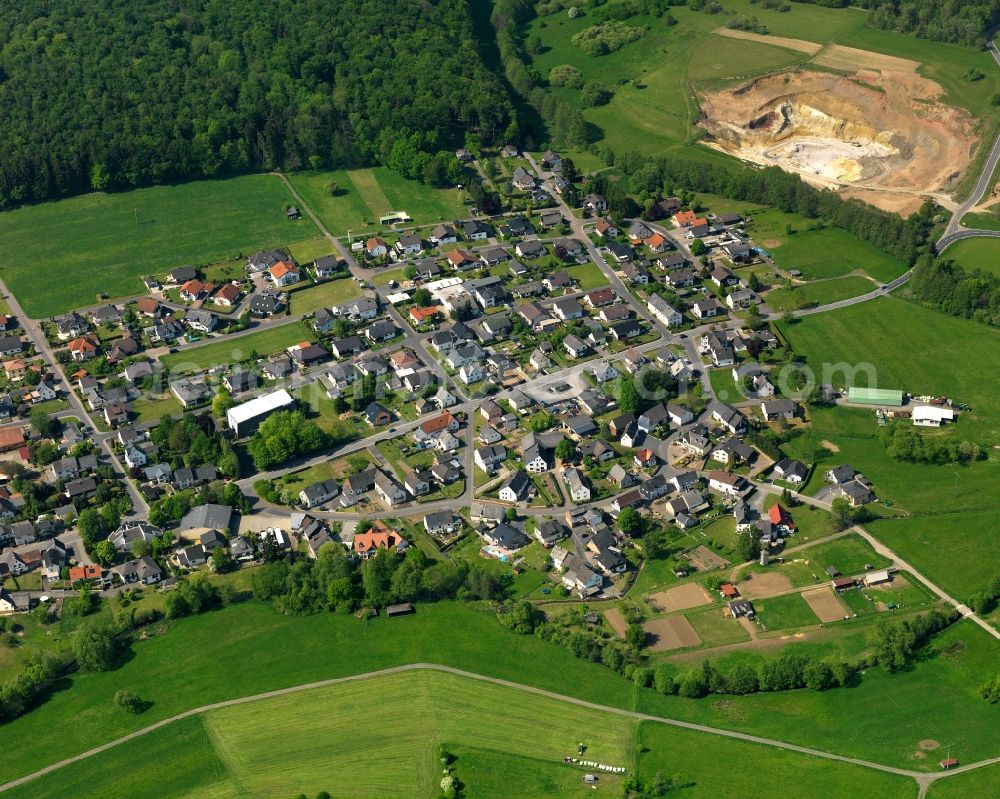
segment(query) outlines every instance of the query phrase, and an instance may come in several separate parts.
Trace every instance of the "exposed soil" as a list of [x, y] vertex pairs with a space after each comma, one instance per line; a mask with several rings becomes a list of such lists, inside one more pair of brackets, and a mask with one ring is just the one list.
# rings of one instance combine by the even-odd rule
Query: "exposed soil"
[[840, 449], [838, 445], [828, 440], [825, 439], [820, 442], [822, 446], [828, 450], [833, 453], [839, 453]]
[[815, 62], [852, 72], [846, 76], [802, 69], [762, 77], [728, 89], [704, 93], [699, 97], [704, 115], [701, 124], [712, 137], [708, 145], [754, 163], [779, 166], [822, 188], [852, 188], [852, 195], [894, 211], [909, 211], [922, 194], [937, 194], [954, 186], [970, 162], [976, 139], [973, 130], [975, 121], [966, 111], [941, 103], [942, 87], [916, 73], [916, 62], [881, 57], [848, 48], [826, 48]]
[[644, 622], [643, 627], [649, 639], [648, 644], [649, 651], [658, 652], [698, 645], [702, 641], [697, 633], [684, 616], [676, 616], [667, 618]]
[[649, 596], [649, 600], [659, 612], [668, 612], [688, 609], [708, 604], [711, 600], [702, 587], [696, 583], [687, 583]]
[[843, 606], [830, 587], [826, 587], [819, 590], [803, 592], [802, 597], [821, 622], [825, 623], [839, 620], [843, 618], [846, 612]]
[[604, 615], [609, 624], [615, 632], [620, 638], [624, 638], [628, 625], [621, 613], [616, 607], [605, 612]]
[[792, 588], [792, 581], [787, 575], [776, 572], [751, 573], [744, 576], [738, 585], [741, 596], [751, 599], [764, 598], [785, 592]]

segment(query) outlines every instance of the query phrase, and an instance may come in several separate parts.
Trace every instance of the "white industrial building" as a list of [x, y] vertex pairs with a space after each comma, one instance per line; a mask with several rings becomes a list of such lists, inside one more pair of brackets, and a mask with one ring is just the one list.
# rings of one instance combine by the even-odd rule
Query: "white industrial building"
[[293, 397], [284, 389], [279, 390], [257, 397], [247, 402], [230, 408], [227, 412], [227, 421], [229, 426], [238, 438], [253, 432], [260, 423], [273, 412], [288, 408], [294, 403]]
[[928, 427], [940, 427], [943, 423], [955, 421], [955, 413], [952, 409], [938, 406], [918, 406], [913, 409], [911, 416], [914, 425]]

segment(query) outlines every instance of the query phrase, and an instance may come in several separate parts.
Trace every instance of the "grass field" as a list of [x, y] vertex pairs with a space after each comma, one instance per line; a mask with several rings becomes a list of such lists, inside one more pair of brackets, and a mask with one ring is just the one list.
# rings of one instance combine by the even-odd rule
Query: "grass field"
[[170, 416], [182, 413], [183, 407], [171, 392], [156, 398], [143, 396], [131, 404], [131, 411], [138, 416], [138, 421], [145, 423], [157, 422], [165, 416]]
[[[218, 798], [307, 794], [329, 789], [345, 799], [376, 797], [436, 797], [442, 768], [437, 756], [441, 745], [454, 757], [452, 768], [465, 787], [464, 794], [482, 799], [517, 797], [576, 797], [594, 793], [581, 779], [585, 769], [561, 762], [583, 741], [587, 759], [628, 768], [649, 779], [659, 772], [684, 784], [683, 795], [703, 799], [718, 796], [727, 786], [747, 796], [772, 795], [794, 775], [797, 784], [812, 794], [847, 798], [864, 789], [880, 797], [913, 797], [917, 786], [906, 778], [757, 745], [635, 720], [453, 675], [425, 671], [380, 677], [214, 711], [177, 723], [12, 791], [13, 799], [59, 795], [98, 799], [155, 794], [168, 799], [196, 796]], [[600, 791], [615, 791], [622, 778], [602, 774]], [[101, 774], [122, 772], [113, 785], [101, 784]], [[740, 768], [753, 761], [760, 769]]]
[[[809, 229], [810, 221], [797, 215], [784, 213], [773, 208], [755, 212], [749, 229], [756, 243], [769, 253], [778, 267], [787, 270], [799, 270], [807, 281], [843, 276], [855, 270], [861, 270], [886, 283], [906, 271], [903, 263], [841, 229], [832, 227]], [[865, 293], [874, 287], [869, 283], [865, 289], [855, 293]], [[787, 233], [789, 224], [794, 232]]]
[[[22, 208], [0, 214], [0, 235], [9, 247], [9, 255], [0, 269], [0, 275], [31, 317], [41, 318], [98, 302], [98, 291], [114, 298], [143, 292], [140, 277], [189, 263], [206, 265], [300, 239], [316, 231], [309, 219], [288, 222], [283, 211], [292, 198], [279, 179], [268, 175], [252, 175], [228, 179], [149, 188], [118, 194], [94, 194]], [[39, 269], [50, 279], [39, 280]]]
[[215, 366], [236, 363], [249, 357], [254, 351], [261, 357], [279, 352], [298, 342], [306, 340], [315, 340], [315, 335], [304, 323], [298, 321], [292, 323], [274, 326], [261, 331], [230, 339], [224, 339], [200, 346], [187, 348], [159, 359], [171, 375], [189, 374], [205, 370]]
[[946, 250], [942, 257], [953, 260], [967, 270], [971, 271], [977, 269], [1000, 276], [1000, 241], [988, 238], [979, 238], [958, 241]]
[[[894, 297], [886, 297], [780, 326], [798, 355], [805, 357], [808, 366], [820, 377], [825, 364], [870, 364], [874, 367], [879, 387], [901, 389], [916, 395], [943, 395], [973, 405], [973, 412], [953, 427], [972, 440], [995, 441], [1000, 435], [1000, 399], [985, 375], [1000, 372], [1000, 332], [986, 326], [933, 311]], [[843, 385], [845, 380], [842, 372], [820, 381]], [[866, 376], [862, 373], [855, 385], [865, 385]]]
[[[67, 756], [189, 708], [211, 702], [332, 677], [413, 662], [437, 662], [537, 686], [597, 702], [747, 731], [912, 768], [933, 767], [910, 760], [916, 742], [928, 738], [956, 742], [955, 754], [966, 762], [998, 754], [994, 732], [997, 709], [978, 698], [977, 688], [994, 670], [1000, 646], [974, 625], [963, 621], [935, 640], [936, 655], [920, 660], [912, 670], [894, 676], [870, 669], [859, 686], [850, 690], [726, 697], [724, 701], [690, 701], [642, 690], [600, 665], [575, 659], [567, 650], [531, 636], [518, 636], [500, 627], [490, 614], [458, 603], [421, 604], [416, 615], [405, 619], [363, 621], [330, 613], [304, 617], [283, 616], [268, 606], [253, 601], [166, 625], [167, 632], [133, 644], [134, 655], [113, 672], [70, 674], [42, 706], [5, 726], [7, 756], [0, 761], [0, 780], [32, 771], [54, 760], [49, 730], [60, 729], [59, 756]], [[126, 716], [112, 705], [113, 693], [126, 687], [153, 704], [141, 717]]]
[[[1000, 765], [993, 765], [967, 773], [954, 775], [942, 780], [937, 781], [932, 784], [928, 794], [929, 799], [967, 799], [971, 797], [981, 797], [996, 796], [1000, 791]], [[936, 752], [932, 756], [940, 753]]]
[[289, 297], [290, 309], [293, 314], [309, 313], [322, 308], [327, 308], [344, 303], [361, 295], [362, 290], [355, 281], [349, 277], [327, 280], [311, 287], [290, 293]]
[[[992, 555], [1000, 538], [1000, 520], [993, 509], [979, 512], [959, 512], [871, 522], [865, 527], [936, 584], [959, 598], [966, 599], [986, 586], [988, 582], [1000, 574], [1000, 565]], [[946, 547], [947, 557], [939, 557], [942, 547]]]
[[796, 593], [753, 601], [754, 607], [761, 622], [770, 630], [783, 630], [818, 624], [819, 620], [816, 615], [802, 597]]
[[817, 281], [789, 288], [777, 288], [765, 294], [765, 301], [774, 311], [796, 310], [826, 304], [872, 292], [876, 287], [871, 281], [859, 276], [847, 276], [842, 278]]
[[[761, 797], [778, 796], [801, 795], [850, 798], [865, 793], [885, 799], [911, 799], [916, 796], [916, 786], [912, 780], [832, 762], [818, 763], [789, 753], [769, 752], [759, 745], [741, 742], [722, 743], [705, 734], [692, 739], [689, 733], [654, 723], [641, 723], [635, 743], [639, 753], [637, 770], [640, 777], [649, 780], [658, 774], [675, 778], [680, 787], [676, 790], [677, 796], [713, 799], [723, 796]], [[761, 757], [766, 758], [767, 767], [758, 770], [746, 767]], [[690, 774], [698, 775], [692, 781]]]
[[598, 265], [591, 261], [585, 264], [581, 264], [569, 267], [566, 271], [579, 285], [580, 291], [588, 291], [592, 289], [608, 285], [608, 280]]
[[877, 569], [890, 565], [890, 561], [875, 552], [866, 540], [854, 534], [817, 544], [796, 553], [796, 557], [806, 558], [817, 568], [823, 570], [830, 566], [834, 566], [844, 575], [853, 575], [863, 573], [867, 564]]
[[[468, 212], [457, 189], [438, 189], [408, 180], [383, 167], [372, 169], [342, 170], [330, 172], [304, 172], [289, 174], [288, 179], [330, 232], [336, 235], [345, 235], [349, 229], [356, 239], [362, 232], [378, 229], [378, 218], [390, 211], [406, 211], [417, 225], [460, 218]], [[335, 182], [339, 188], [338, 194], [331, 195], [328, 186]]]

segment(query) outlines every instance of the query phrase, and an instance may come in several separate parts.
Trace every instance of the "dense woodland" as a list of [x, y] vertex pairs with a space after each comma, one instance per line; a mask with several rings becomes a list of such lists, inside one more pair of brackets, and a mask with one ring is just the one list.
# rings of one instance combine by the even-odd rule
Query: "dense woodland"
[[508, 94], [479, 58], [467, 4], [416, 0], [273, 0], [264, 4], [232, 0], [150, 0], [138, 4], [121, 0], [61, 0], [57, 3], [30, 0], [0, 7], [0, 135], [4, 156], [0, 169], [0, 205], [106, 188], [122, 188], [268, 168], [328, 167], [362, 163], [407, 164], [410, 174], [421, 172], [412, 165], [461, 144], [470, 130], [487, 143], [518, 139]]
[[869, 23], [875, 27], [939, 41], [954, 42], [969, 46], [982, 46], [989, 31], [1000, 24], [1000, 0], [796, 0], [831, 7], [856, 6], [870, 10]]

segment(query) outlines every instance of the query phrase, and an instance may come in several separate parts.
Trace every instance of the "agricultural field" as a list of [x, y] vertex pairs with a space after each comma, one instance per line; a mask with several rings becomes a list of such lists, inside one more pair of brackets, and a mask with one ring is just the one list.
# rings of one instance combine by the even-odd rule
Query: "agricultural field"
[[[952, 245], [943, 253], [943, 257], [954, 261], [968, 271], [979, 270], [994, 274], [1000, 274], [1000, 242], [990, 238], [976, 238], [959, 241]], [[966, 224], [972, 226], [968, 215], [964, 220]]]
[[[583, 741], [587, 759], [635, 770], [648, 779], [660, 773], [686, 785], [686, 796], [712, 798], [732, 783], [742, 764], [751, 761], [762, 767], [740, 787], [779, 791], [793, 772], [798, 784], [827, 796], [847, 798], [863, 787], [881, 797], [913, 797], [917, 786], [909, 779], [848, 764], [825, 762], [809, 756], [634, 719], [448, 674], [424, 672], [388, 675], [225, 708], [182, 721], [14, 790], [10, 796], [20, 799], [58, 794], [90, 799], [108, 795], [98, 776], [126, 762], [125, 778], [130, 795], [144, 795], [153, 790], [164, 797], [313, 794], [333, 786], [344, 799], [383, 796], [435, 797], [442, 769], [437, 754], [442, 746], [453, 756], [452, 768], [468, 795], [490, 799], [513, 796], [570, 797], [593, 793], [581, 780], [585, 769], [562, 762]], [[601, 790], [615, 790], [622, 778], [602, 774]]]
[[[958, 756], [967, 762], [997, 754], [994, 733], [997, 709], [978, 698], [977, 686], [995, 670], [998, 644], [970, 622], [961, 622], [936, 638], [931, 651], [908, 671], [894, 676], [873, 669], [850, 691], [808, 692], [729, 697], [724, 702], [683, 700], [639, 688], [600, 665], [575, 659], [566, 649], [502, 629], [490, 615], [456, 602], [423, 604], [412, 618], [365, 621], [333, 614], [304, 617], [283, 616], [267, 605], [251, 601], [162, 626], [161, 634], [133, 643], [134, 655], [113, 672], [72, 674], [66, 687], [29, 714], [7, 724], [9, 755], [0, 762], [0, 778], [7, 780], [52, 762], [52, 747], [43, 731], [60, 727], [60, 755], [67, 756], [185, 710], [211, 702], [405, 663], [437, 662], [524, 683], [605, 704], [746, 731], [911, 768], [933, 767], [910, 759], [918, 740], [962, 741]], [[126, 716], [111, 703], [112, 695], [120, 688], [129, 688], [152, 705], [139, 717]], [[239, 664], [253, 661], [252, 673], [238, 668]]]
[[791, 629], [818, 624], [820, 620], [798, 592], [786, 595], [763, 599], [754, 603], [758, 619], [768, 630], [782, 630]]
[[790, 288], [777, 288], [765, 293], [764, 300], [771, 309], [778, 312], [814, 307], [865, 294], [874, 290], [876, 286], [868, 279], [852, 275], [839, 278], [816, 281], [794, 286]]
[[276, 325], [263, 330], [236, 337], [229, 337], [199, 346], [189, 347], [161, 358], [160, 362], [173, 375], [191, 374], [217, 366], [237, 363], [250, 357], [255, 352], [261, 357], [277, 353], [298, 342], [316, 339], [314, 334], [303, 322], [297, 321], [288, 324]]
[[889, 560], [875, 552], [866, 540], [855, 534], [851, 534], [828, 541], [818, 543], [796, 553], [796, 557], [806, 558], [817, 568], [823, 570], [830, 566], [835, 566], [842, 575], [857, 575], [863, 573], [868, 565], [875, 570], [891, 565]]
[[[308, 219], [289, 221], [283, 211], [293, 199], [280, 180], [271, 175], [251, 175], [227, 179], [148, 188], [117, 194], [94, 194], [21, 208], [0, 214], [0, 235], [10, 248], [0, 276], [31, 317], [41, 318], [97, 303], [100, 292], [113, 299], [144, 292], [141, 277], [185, 264], [206, 265], [299, 240], [316, 229]], [[39, 268], [52, 279], [39, 280]]]
[[936, 781], [932, 784], [928, 794], [929, 799], [967, 799], [967, 797], [984, 797], [996, 794], [1000, 788], [1000, 765], [992, 765], [965, 773], [952, 775], [944, 779]]
[[[970, 440], [995, 441], [1000, 435], [1000, 401], [990, 382], [981, 376], [1000, 372], [1000, 332], [985, 325], [943, 314], [895, 297], [886, 297], [778, 326], [796, 351], [820, 379], [825, 365], [847, 364], [859, 369], [857, 385], [868, 385], [863, 367], [872, 366], [878, 387], [902, 389], [916, 395], [939, 395], [970, 404], [973, 410], [951, 428]], [[819, 381], [844, 386], [845, 374], [840, 370]]]
[[[379, 229], [378, 218], [391, 211], [406, 211], [417, 225], [460, 218], [468, 214], [458, 189], [438, 189], [405, 179], [383, 166], [371, 169], [341, 170], [329, 172], [299, 172], [288, 176], [291, 183], [331, 233], [338, 236], [345, 235], [350, 230], [355, 239], [364, 232]], [[337, 191], [331, 194], [330, 187], [336, 183]]]

